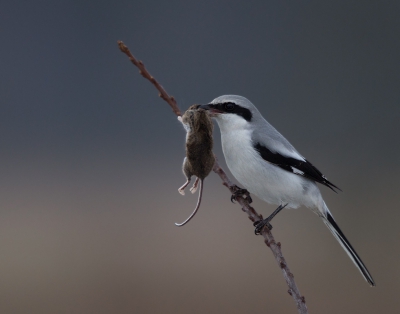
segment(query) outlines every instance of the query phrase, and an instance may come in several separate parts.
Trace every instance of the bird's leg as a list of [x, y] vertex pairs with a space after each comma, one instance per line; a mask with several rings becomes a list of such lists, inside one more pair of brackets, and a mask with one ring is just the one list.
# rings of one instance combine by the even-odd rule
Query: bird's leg
[[245, 196], [245, 197], [249, 204], [252, 203], [252, 199], [249, 192], [245, 189], [240, 188], [236, 185], [234, 185], [234, 187], [235, 191], [232, 194], [231, 199], [231, 201], [233, 204], [235, 200], [236, 202], [236, 198], [240, 196]]
[[198, 178], [197, 177], [193, 185], [190, 189], [190, 192], [193, 194], [197, 191], [198, 185], [200, 179]]
[[191, 178], [188, 178], [184, 185], [181, 186], [178, 190], [178, 191], [181, 195], [185, 195], [184, 189], [188, 186], [191, 180], [189, 179]]
[[272, 225], [270, 223], [271, 220], [284, 208], [289, 204], [284, 204], [286, 205], [280, 205], [270, 216], [263, 220], [261, 220], [254, 222], [255, 230], [255, 234], [257, 235], [261, 234], [262, 229], [266, 226], [270, 230], [272, 229]]

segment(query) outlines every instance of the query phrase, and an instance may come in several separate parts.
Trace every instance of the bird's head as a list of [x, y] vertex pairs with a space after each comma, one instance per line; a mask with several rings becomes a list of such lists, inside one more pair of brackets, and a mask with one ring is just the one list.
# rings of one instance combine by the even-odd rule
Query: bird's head
[[198, 107], [208, 111], [211, 117], [215, 118], [218, 123], [220, 127], [230, 127], [238, 126], [236, 127], [245, 126], [251, 124], [260, 114], [256, 108], [249, 100], [244, 97], [235, 95], [226, 95], [218, 97], [208, 104], [202, 105]]

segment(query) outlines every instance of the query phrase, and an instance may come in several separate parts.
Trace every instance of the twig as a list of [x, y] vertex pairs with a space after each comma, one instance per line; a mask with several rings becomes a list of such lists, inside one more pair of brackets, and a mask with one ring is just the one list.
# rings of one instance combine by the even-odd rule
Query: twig
[[[298, 311], [300, 314], [304, 314], [308, 313], [307, 307], [305, 302], [305, 298], [300, 293], [294, 279], [294, 275], [290, 271], [284, 258], [281, 249], [281, 243], [275, 241], [274, 236], [268, 228], [263, 228], [261, 233], [265, 240], [264, 241], [266, 245], [270, 248], [276, 260], [282, 271], [284, 277], [289, 288], [288, 292], [293, 298], [297, 305]], [[247, 213], [249, 218], [252, 222], [259, 221], [263, 217], [256, 212], [254, 208], [250, 206], [248, 200], [242, 196], [238, 196], [234, 199], [242, 206], [242, 210]], [[219, 175], [222, 180], [224, 185], [233, 193], [237, 190], [237, 186], [233, 184], [222, 168], [219, 165], [217, 161], [214, 166], [213, 171]]]
[[117, 41], [120, 50], [128, 56], [130, 60], [135, 66], [139, 68], [139, 72], [142, 76], [150, 81], [156, 88], [159, 92], [159, 97], [160, 97], [166, 101], [171, 107], [173, 111], [177, 116], [181, 116], [181, 113], [178, 107], [175, 99], [173, 96], [169, 96], [167, 92], [165, 90], [157, 81], [147, 70], [144, 65], [142, 61], [136, 59], [131, 53], [127, 47], [122, 41]]
[[[297, 305], [298, 313], [303, 314], [308, 314], [308, 312], [304, 296], [301, 296], [294, 279], [294, 275], [290, 271], [285, 259], [282, 254], [280, 242], [276, 242], [271, 232], [268, 228], [263, 228], [261, 233], [265, 240], [264, 241], [266, 245], [270, 248], [276, 260], [282, 271], [284, 277], [289, 288], [288, 292], [293, 298]], [[173, 111], [177, 116], [181, 116], [181, 114], [174, 98], [169, 96], [165, 90], [162, 87], [148, 72], [141, 61], [137, 61], [122, 41], [118, 41], [119, 49], [127, 55], [134, 65], [138, 67], [142, 76], [148, 79], [160, 92], [159, 96], [165, 100], [171, 107]], [[242, 206], [242, 210], [247, 213], [249, 218], [252, 222], [259, 221], [263, 217], [256, 212], [254, 208], [250, 206], [248, 200], [241, 196], [236, 196], [236, 201]], [[217, 159], [216, 159], [213, 170], [222, 180], [224, 185], [233, 193], [237, 190], [237, 186], [233, 184], [222, 168], [219, 165]]]

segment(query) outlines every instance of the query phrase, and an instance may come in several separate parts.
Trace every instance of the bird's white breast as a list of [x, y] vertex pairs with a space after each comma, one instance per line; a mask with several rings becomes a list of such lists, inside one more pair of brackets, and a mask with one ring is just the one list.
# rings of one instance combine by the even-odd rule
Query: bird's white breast
[[251, 137], [252, 132], [251, 128], [242, 126], [238, 127], [232, 127], [232, 122], [230, 120], [229, 129], [225, 128], [226, 124], [222, 120], [219, 124], [221, 131], [222, 146], [227, 165], [229, 169], [242, 186], [261, 199], [269, 203], [278, 205], [289, 203], [288, 207], [295, 208], [302, 204], [311, 208], [315, 205], [310, 203], [309, 198], [305, 197], [304, 184], [306, 179], [282, 169], [262, 159], [258, 152], [254, 149]]

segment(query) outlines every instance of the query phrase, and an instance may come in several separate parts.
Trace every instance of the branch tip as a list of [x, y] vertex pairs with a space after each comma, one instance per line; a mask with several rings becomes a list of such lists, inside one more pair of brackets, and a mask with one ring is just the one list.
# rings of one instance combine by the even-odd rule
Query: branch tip
[[150, 81], [156, 88], [159, 92], [160, 97], [166, 101], [169, 104], [173, 111], [177, 116], [181, 116], [181, 113], [178, 107], [174, 98], [168, 95], [168, 94], [165, 90], [157, 81], [154, 77], [150, 75], [150, 74], [145, 67], [142, 61], [136, 59], [131, 53], [128, 48], [122, 41], [117, 41], [120, 50], [128, 56], [130, 60], [135, 66], [139, 68], [139, 72], [142, 76]]
[[117, 40], [117, 43], [119, 47], [120, 50], [124, 53], [130, 52], [129, 51], [127, 47], [123, 42], [119, 40], [118, 42]]

